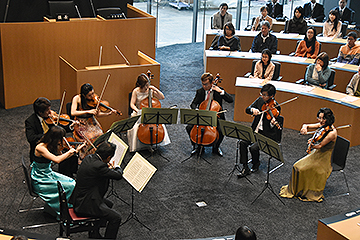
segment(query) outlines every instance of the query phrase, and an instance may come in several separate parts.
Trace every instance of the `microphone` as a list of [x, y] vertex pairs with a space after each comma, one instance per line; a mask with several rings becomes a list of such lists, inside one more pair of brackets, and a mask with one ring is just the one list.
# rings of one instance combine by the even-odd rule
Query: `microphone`
[[82, 18], [78, 9], [77, 5], [75, 5], [76, 10], [78, 15], [80, 19], [81, 21], [82, 19]]

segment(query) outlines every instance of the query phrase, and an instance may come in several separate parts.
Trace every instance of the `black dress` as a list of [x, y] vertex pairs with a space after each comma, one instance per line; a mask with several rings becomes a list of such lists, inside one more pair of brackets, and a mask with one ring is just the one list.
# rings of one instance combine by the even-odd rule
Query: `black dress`
[[238, 37], [234, 36], [233, 36], [229, 39], [227, 38], [223, 35], [216, 35], [213, 40], [211, 44], [210, 50], [221, 50], [219, 49], [221, 46], [225, 46], [230, 47], [230, 51], [241, 51], [240, 39]]
[[302, 35], [305, 35], [307, 28], [307, 23], [303, 18], [299, 18], [293, 17], [293, 18], [289, 20], [289, 24], [288, 28], [286, 32], [289, 33], [298, 33]]

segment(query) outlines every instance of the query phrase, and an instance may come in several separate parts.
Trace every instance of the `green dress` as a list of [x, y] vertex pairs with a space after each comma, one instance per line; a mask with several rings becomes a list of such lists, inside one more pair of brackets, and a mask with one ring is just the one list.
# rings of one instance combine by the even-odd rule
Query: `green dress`
[[320, 149], [315, 149], [309, 154], [298, 161], [293, 165], [292, 173], [289, 185], [282, 186], [279, 195], [282, 197], [291, 198], [295, 197], [303, 201], [315, 201], [319, 202], [323, 201], [324, 196], [323, 191], [325, 187], [327, 179], [330, 175], [332, 171], [331, 161], [331, 157], [335, 142], [331, 141]]

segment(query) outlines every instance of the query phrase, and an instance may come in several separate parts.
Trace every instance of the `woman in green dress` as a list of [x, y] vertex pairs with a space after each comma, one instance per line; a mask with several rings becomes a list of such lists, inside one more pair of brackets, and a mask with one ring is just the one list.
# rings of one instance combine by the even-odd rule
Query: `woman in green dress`
[[85, 145], [80, 145], [77, 149], [71, 148], [66, 152], [62, 154], [60, 153], [59, 149], [62, 145], [63, 139], [65, 135], [65, 131], [62, 127], [56, 126], [52, 126], [45, 134], [39, 141], [39, 142], [35, 149], [35, 158], [33, 164], [32, 162], [31, 176], [34, 192], [38, 194], [54, 211], [58, 216], [60, 212], [59, 196], [57, 186], [57, 181], [60, 181], [66, 192], [67, 198], [69, 198], [75, 186], [75, 180], [59, 173], [55, 172], [51, 169], [51, 162], [59, 163], [76, 153]]
[[[307, 134], [310, 129], [317, 129], [317, 133], [314, 134], [315, 138], [314, 137], [308, 140], [309, 145], [308, 150], [309, 154], [298, 161], [293, 166], [292, 173], [289, 184], [282, 187], [279, 194], [282, 197], [291, 198], [295, 197], [303, 201], [313, 201], [322, 202], [324, 197], [323, 192], [327, 179], [330, 175], [332, 171], [331, 161], [331, 157], [337, 136], [336, 128], [333, 125], [335, 118], [333, 112], [328, 108], [321, 108], [317, 115], [318, 123], [312, 124], [303, 124], [303, 125], [300, 131], [301, 134]], [[318, 138], [317, 142], [313, 139]]]

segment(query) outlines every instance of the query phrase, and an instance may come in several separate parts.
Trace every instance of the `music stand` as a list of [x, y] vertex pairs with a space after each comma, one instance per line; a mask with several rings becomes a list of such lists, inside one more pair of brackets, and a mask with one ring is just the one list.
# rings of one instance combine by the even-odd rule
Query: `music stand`
[[[217, 112], [213, 111], [204, 110], [186, 109], [180, 109], [181, 119], [181, 124], [197, 125], [197, 134], [196, 143], [198, 146], [198, 151], [196, 151], [198, 161], [201, 157], [206, 163], [212, 164], [206, 160], [206, 159], [201, 156], [204, 147], [202, 144], [203, 135], [203, 131], [200, 131], [201, 133], [200, 138], [199, 136], [199, 126], [212, 126], [216, 127], [218, 118], [217, 117]], [[189, 157], [182, 161], [182, 163], [190, 159], [196, 153], [189, 155]], [[199, 137], [200, 139], [200, 143], [199, 141]]]
[[[168, 161], [170, 160], [163, 156], [160, 152], [156, 151], [158, 148], [157, 144], [158, 130], [159, 124], [175, 124], [177, 123], [178, 113], [178, 109], [174, 108], [175, 109], [165, 108], [142, 108], [141, 117], [141, 123], [146, 124], [156, 124], [156, 130], [155, 137], [156, 135], [155, 144], [155, 149], [154, 149], [159, 155], [160, 156], [166, 160]], [[154, 145], [153, 142], [151, 128], [150, 130], [150, 143], [151, 147]], [[153, 149], [151, 148], [151, 156], [153, 156]]]
[[[241, 140], [244, 140], [253, 143], [256, 141], [253, 132], [252, 128], [241, 124], [227, 121], [220, 119], [219, 120], [219, 124], [223, 135], [233, 138], [238, 139], [237, 144], [235, 162], [234, 168], [232, 170], [228, 175], [230, 175], [228, 181], [226, 182], [229, 182], [232, 176], [235, 172], [236, 170], [240, 173], [241, 171], [238, 160], [239, 158], [239, 151], [240, 151], [239, 147]], [[245, 177], [251, 184], [254, 184], [248, 179], [246, 175]]]
[[266, 137], [261, 134], [255, 132], [255, 136], [257, 140], [259, 147], [260, 150], [269, 156], [268, 162], [267, 173], [267, 178], [264, 185], [263, 189], [260, 193], [254, 200], [251, 204], [253, 204], [267, 188], [278, 198], [280, 202], [282, 202], [285, 206], [285, 204], [280, 198], [274, 191], [269, 181], [270, 171], [270, 160], [273, 158], [284, 163], [284, 161], [282, 153], [280, 149], [280, 144], [271, 139]]

